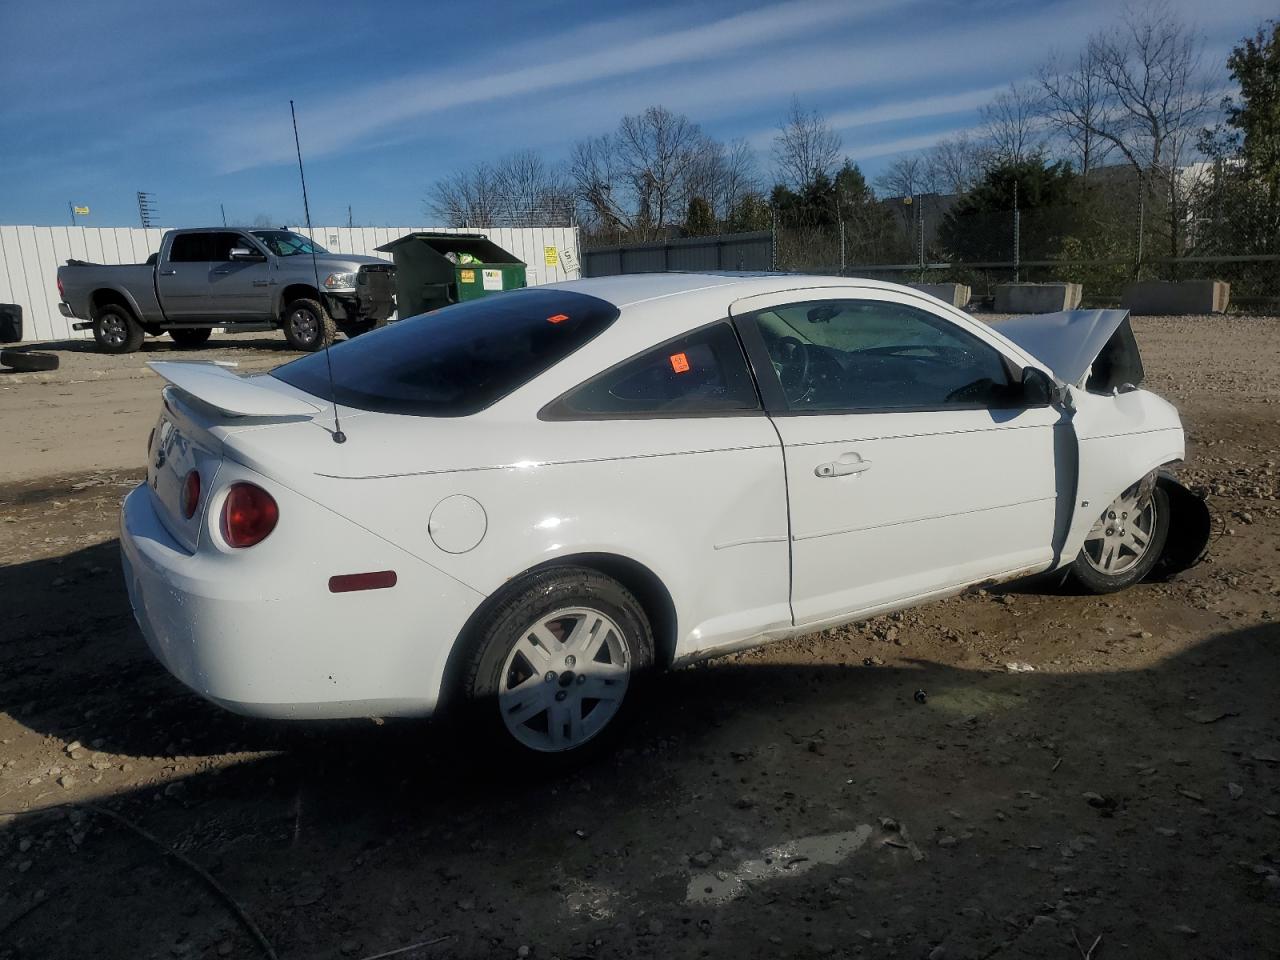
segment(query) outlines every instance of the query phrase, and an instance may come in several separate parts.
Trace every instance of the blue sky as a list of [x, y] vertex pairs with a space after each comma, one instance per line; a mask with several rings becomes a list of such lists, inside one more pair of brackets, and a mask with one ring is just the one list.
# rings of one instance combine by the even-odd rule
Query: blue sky
[[[87, 226], [138, 225], [135, 190], [154, 192], [162, 224], [217, 224], [220, 202], [233, 222], [264, 214], [291, 224], [302, 218], [287, 101], [296, 100], [315, 222], [343, 223], [350, 203], [357, 225], [427, 222], [422, 200], [431, 181], [455, 167], [530, 146], [560, 160], [575, 139], [612, 129], [622, 115], [656, 103], [687, 114], [720, 139], [744, 138], [757, 148], [761, 174], [769, 174], [771, 135], [793, 96], [825, 113], [844, 139], [845, 152], [873, 177], [899, 152], [923, 149], [940, 137], [978, 125], [977, 108], [1010, 82], [1028, 77], [1053, 47], [1072, 53], [1090, 32], [1115, 18], [1117, 0], [918, 0], [823, 0], [626, 3], [613, 0], [527, 0], [523, 3], [361, 2], [262, 3], [108, 0], [75, 4], [46, 0], [1, 0], [0, 25], [6, 51], [0, 65], [0, 223], [65, 224], [68, 200], [91, 206]], [[1219, 64], [1234, 43], [1275, 13], [1274, 0], [1171, 0], [1206, 34], [1208, 58]]]

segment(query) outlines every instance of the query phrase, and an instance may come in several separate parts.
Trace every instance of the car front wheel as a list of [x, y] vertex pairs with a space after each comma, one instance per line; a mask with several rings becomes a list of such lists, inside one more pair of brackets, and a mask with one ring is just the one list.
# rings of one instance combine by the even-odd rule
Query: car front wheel
[[1078, 586], [1095, 593], [1109, 593], [1128, 587], [1147, 576], [1160, 558], [1167, 540], [1171, 513], [1168, 496], [1164, 488], [1149, 477], [1129, 487], [1103, 511], [1086, 536], [1083, 547], [1070, 567], [1071, 577]]
[[286, 338], [291, 346], [298, 351], [313, 352], [326, 348], [334, 342], [336, 331], [336, 324], [322, 304], [318, 301], [306, 298], [301, 298], [291, 302], [286, 306], [283, 318], [283, 327]]
[[464, 714], [469, 727], [505, 750], [530, 761], [549, 763], [582, 756], [602, 746], [616, 731], [636, 698], [635, 683], [652, 667], [654, 643], [648, 618], [636, 598], [615, 580], [591, 569], [564, 567], [531, 576], [514, 594], [494, 606], [479, 626], [463, 678]]

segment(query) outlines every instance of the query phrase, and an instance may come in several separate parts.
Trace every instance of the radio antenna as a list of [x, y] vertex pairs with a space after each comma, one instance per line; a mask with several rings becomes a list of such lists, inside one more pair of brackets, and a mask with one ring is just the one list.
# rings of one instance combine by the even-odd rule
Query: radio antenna
[[[311, 221], [307, 191], [299, 138], [294, 100], [289, 101], [304, 204], [304, 213], [309, 236], [313, 271], [317, 296], [320, 296], [320, 283], [315, 249], [314, 232]], [[330, 389], [330, 398], [333, 405], [334, 429], [331, 437], [335, 443], [341, 444], [346, 442], [347, 438], [341, 428], [330, 351], [331, 344], [327, 343], [324, 350]]]

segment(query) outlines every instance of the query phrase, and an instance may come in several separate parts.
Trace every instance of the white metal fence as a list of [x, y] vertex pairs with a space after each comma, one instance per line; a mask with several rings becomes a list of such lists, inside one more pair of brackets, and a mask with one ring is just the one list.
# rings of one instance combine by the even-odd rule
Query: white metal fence
[[[56, 270], [70, 258], [106, 264], [143, 263], [159, 246], [164, 229], [70, 227], [66, 226], [0, 226], [0, 303], [16, 303], [23, 307], [25, 340], [44, 341], [89, 337], [90, 333], [71, 331], [71, 321], [59, 315]], [[577, 227], [464, 229], [416, 226], [396, 227], [318, 227], [313, 230], [316, 240], [332, 252], [387, 257], [374, 249], [408, 233], [422, 231], [479, 232], [526, 263], [528, 284], [532, 285], [580, 277], [579, 241]]]

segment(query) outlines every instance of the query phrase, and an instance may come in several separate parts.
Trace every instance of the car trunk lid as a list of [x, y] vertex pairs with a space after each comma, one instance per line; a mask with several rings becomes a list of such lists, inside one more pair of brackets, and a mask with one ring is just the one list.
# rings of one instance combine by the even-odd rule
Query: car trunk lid
[[[164, 405], [148, 447], [147, 483], [157, 502], [157, 512], [167, 532], [186, 549], [195, 552], [200, 542], [202, 523], [223, 457], [226, 437], [238, 429], [285, 421], [308, 421], [323, 408], [302, 398], [296, 392], [270, 378], [244, 379], [223, 365], [199, 362], [153, 362], [148, 365], [168, 382], [163, 394]], [[199, 476], [199, 493], [189, 511], [187, 500], [189, 476], [193, 471]]]

